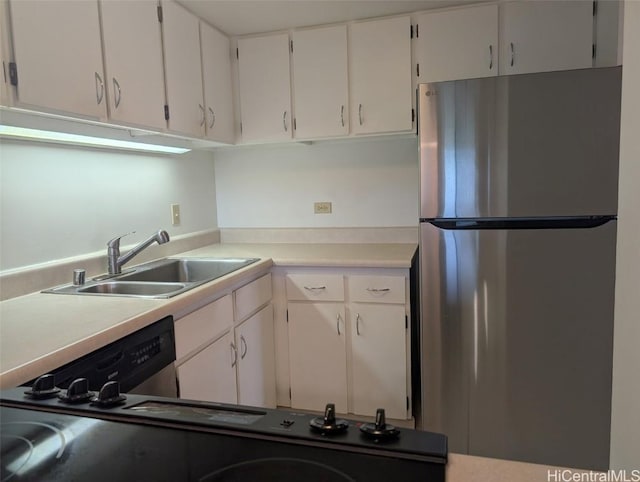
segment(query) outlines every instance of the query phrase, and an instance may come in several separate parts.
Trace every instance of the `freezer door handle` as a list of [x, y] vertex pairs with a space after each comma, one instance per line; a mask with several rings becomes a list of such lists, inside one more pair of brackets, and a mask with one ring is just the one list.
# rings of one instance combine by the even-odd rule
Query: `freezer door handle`
[[587, 217], [557, 218], [500, 218], [492, 219], [488, 218], [480, 219], [467, 219], [463, 218], [449, 219], [421, 219], [421, 222], [426, 222], [438, 228], [446, 230], [475, 230], [498, 229], [585, 229], [597, 227], [605, 224], [610, 221], [615, 220], [616, 216], [591, 216]]

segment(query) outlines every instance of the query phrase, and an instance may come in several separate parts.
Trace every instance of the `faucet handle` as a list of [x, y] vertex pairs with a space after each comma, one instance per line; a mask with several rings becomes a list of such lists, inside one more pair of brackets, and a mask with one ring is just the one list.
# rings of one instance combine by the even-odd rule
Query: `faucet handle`
[[110, 240], [106, 245], [110, 248], [119, 248], [120, 239], [123, 237], [130, 235], [135, 233], [137, 231], [133, 231], [116, 237]]

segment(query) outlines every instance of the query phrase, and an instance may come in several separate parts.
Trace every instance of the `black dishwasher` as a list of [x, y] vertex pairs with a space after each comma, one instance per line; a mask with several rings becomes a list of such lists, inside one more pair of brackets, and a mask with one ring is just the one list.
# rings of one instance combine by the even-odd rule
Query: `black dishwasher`
[[[66, 389], [71, 382], [78, 378], [87, 378], [90, 390], [98, 390], [108, 381], [118, 381], [122, 392], [143, 393], [147, 395], [166, 396], [176, 396], [176, 381], [174, 363], [176, 355], [173, 317], [169, 316], [160, 320], [76, 360], [49, 372], [55, 375], [55, 383], [57, 387]], [[31, 386], [34, 380], [25, 385]]]

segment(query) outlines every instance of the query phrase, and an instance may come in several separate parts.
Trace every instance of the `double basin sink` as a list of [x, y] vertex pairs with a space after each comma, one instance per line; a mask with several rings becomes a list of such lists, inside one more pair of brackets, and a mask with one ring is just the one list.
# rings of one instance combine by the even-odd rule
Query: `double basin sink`
[[121, 296], [151, 298], [169, 298], [226, 275], [256, 262], [259, 258], [166, 258], [159, 260], [139, 265], [116, 275], [107, 275], [95, 278], [91, 281], [81, 285], [65, 285], [43, 291], [43, 293], [89, 295]]

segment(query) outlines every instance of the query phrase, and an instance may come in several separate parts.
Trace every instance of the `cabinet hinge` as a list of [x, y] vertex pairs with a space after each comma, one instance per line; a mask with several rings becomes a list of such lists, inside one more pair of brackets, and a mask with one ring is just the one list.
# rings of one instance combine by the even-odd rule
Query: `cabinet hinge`
[[596, 58], [596, 54], [597, 48], [595, 43], [593, 44], [592, 45], [592, 59], [594, 59]]
[[416, 66], [416, 76], [419, 77], [420, 77], [419, 63], [417, 63]]
[[594, 17], [595, 15], [596, 17], [598, 8], [597, 1], [598, 0], [594, 0], [593, 3], [593, 8], [592, 13]]
[[161, 24], [163, 21], [163, 13], [162, 6], [159, 5], [157, 8], [157, 14], [158, 20]]
[[290, 40], [290, 50], [292, 54], [293, 52], [293, 40]]
[[410, 38], [413, 39], [414, 35], [414, 29], [412, 24], [410, 27]]
[[169, 120], [170, 117], [169, 112], [169, 107], [168, 105], [164, 105], [164, 112], [165, 120]]
[[18, 81], [17, 64], [14, 62], [10, 62], [9, 65], [9, 76], [11, 85], [16, 86], [18, 85]]

